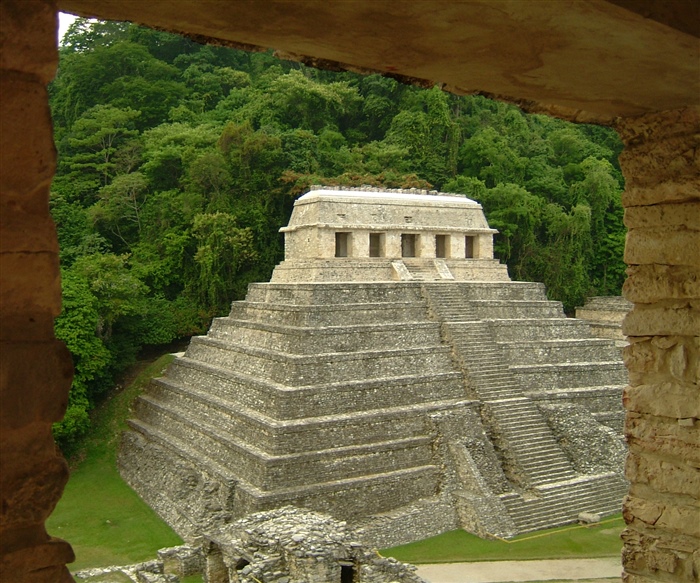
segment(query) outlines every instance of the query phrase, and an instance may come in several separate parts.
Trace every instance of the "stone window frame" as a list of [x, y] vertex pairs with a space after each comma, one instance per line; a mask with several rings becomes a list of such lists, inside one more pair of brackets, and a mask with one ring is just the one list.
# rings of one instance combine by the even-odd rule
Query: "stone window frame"
[[335, 231], [335, 252], [334, 257], [339, 258], [346, 258], [352, 256], [352, 232], [348, 231]]
[[439, 259], [444, 259], [451, 258], [451, 239], [450, 235], [441, 233], [435, 233], [435, 257]]
[[478, 242], [478, 237], [473, 234], [465, 234], [465, 244], [464, 259], [473, 259], [476, 257]]
[[[386, 232], [370, 232], [368, 236], [369, 238], [369, 257], [373, 258], [377, 258], [386, 257]], [[373, 246], [373, 237], [376, 241], [376, 246]], [[376, 253], [372, 252], [376, 249]]]
[[[401, 241], [400, 250], [402, 258], [413, 258], [420, 257], [420, 238], [421, 234], [416, 232], [401, 232]], [[413, 254], [411, 255], [405, 254], [405, 250], [404, 241], [412, 241], [412, 246], [411, 244]]]

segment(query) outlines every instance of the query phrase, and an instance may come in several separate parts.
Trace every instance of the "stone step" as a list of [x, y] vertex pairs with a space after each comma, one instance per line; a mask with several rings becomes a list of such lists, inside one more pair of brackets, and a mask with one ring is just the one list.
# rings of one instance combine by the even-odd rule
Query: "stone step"
[[560, 338], [591, 338], [590, 329], [583, 321], [570, 318], [556, 318], [532, 320], [533, 319], [494, 319], [487, 322], [494, 335], [496, 342], [544, 340], [550, 340]]
[[229, 316], [235, 319], [249, 320], [274, 324], [282, 321], [291, 326], [311, 326], [315, 327], [364, 324], [427, 321], [427, 308], [423, 302], [363, 303], [342, 303], [333, 305], [303, 306], [261, 303], [246, 301], [236, 304], [232, 309]]
[[489, 404], [493, 402], [497, 402], [505, 400], [512, 398], [517, 395], [512, 392], [502, 391], [498, 391], [478, 390], [473, 391], [477, 394], [484, 403]]
[[449, 347], [439, 346], [378, 351], [368, 350], [349, 353], [331, 353], [311, 355], [292, 355], [276, 351], [234, 344], [207, 337], [193, 337], [186, 353], [189, 358], [287, 385], [297, 387], [327, 383], [345, 382], [355, 380], [379, 379], [388, 376], [420, 374], [427, 370], [450, 373], [453, 369]]
[[529, 482], [532, 487], [540, 487], [567, 480], [576, 477], [576, 473], [575, 472], [563, 470], [559, 472], [555, 470], [540, 474], [534, 474], [529, 477]]
[[[482, 381], [490, 385], [493, 383], [508, 383], [511, 377], [505, 370], [494, 371], [489, 369], [485, 370], [473, 369], [470, 366], [469, 371], [469, 377], [476, 380]], [[514, 385], [516, 383], [510, 383]]]
[[296, 305], [314, 310], [318, 307], [322, 307], [337, 304], [355, 303], [370, 304], [384, 303], [389, 304], [411, 302], [425, 304], [422, 296], [421, 285], [404, 282], [398, 283], [383, 282], [380, 286], [375, 283], [353, 283], [349, 282], [337, 283], [326, 282], [321, 285], [314, 283], [281, 284], [277, 283], [253, 283], [249, 285], [246, 300], [253, 302], [260, 302], [275, 305]]
[[502, 422], [498, 420], [498, 425], [506, 438], [514, 440], [521, 440], [527, 443], [529, 449], [539, 445], [554, 443], [552, 439], [549, 427], [542, 423], [535, 425], [529, 430], [518, 430], [515, 424], [511, 425]]
[[507, 367], [501, 359], [499, 366], [498, 360], [494, 358], [481, 358], [477, 357], [474, 359], [468, 354], [465, 356], [463, 351], [459, 351], [459, 352], [462, 361], [469, 365], [470, 370], [484, 374], [495, 374], [500, 373], [508, 376], [510, 374]]
[[478, 394], [483, 401], [487, 403], [498, 402], [519, 397], [523, 394], [515, 389], [497, 389], [486, 387], [487, 388], [482, 387], [480, 388], [475, 388], [474, 392]]
[[546, 452], [561, 456], [562, 453], [558, 446], [557, 442], [551, 438], [548, 428], [542, 428], [538, 431], [535, 429], [528, 433], [517, 433], [509, 430], [508, 426], [499, 425], [503, 433], [504, 439], [517, 442], [534, 454], [541, 455]]
[[529, 466], [523, 466], [527, 474], [531, 484], [538, 485], [549, 484], [563, 481], [574, 478], [578, 475], [570, 467], [562, 463], [556, 464], [552, 462], [539, 470], [533, 468]]
[[430, 347], [441, 345], [439, 324], [432, 322], [375, 323], [366, 325], [355, 325], [324, 327], [305, 327], [274, 323], [263, 323], [225, 317], [213, 321], [207, 336], [229, 343], [240, 344], [256, 348], [275, 350], [291, 354], [309, 354], [363, 351], [369, 346], [376, 350], [394, 350], [409, 346], [416, 348], [421, 346]]
[[[568, 461], [559, 453], [549, 450], [545, 450], [545, 452], [540, 452], [536, 459], [523, 460], [520, 465], [526, 469], [531, 477], [538, 476], [549, 476], [555, 472], [568, 473], [572, 478], [576, 475]], [[560, 480], [550, 480], [553, 481], [562, 481]]]
[[428, 284], [424, 285], [436, 297], [456, 297], [467, 300], [480, 299], [521, 299], [526, 300], [531, 299], [536, 300], [545, 298], [544, 288], [543, 284], [532, 282], [511, 282], [456, 282], [451, 286], [447, 285], [441, 286]]
[[[481, 374], [477, 371], [469, 371], [468, 377], [474, 386], [478, 389], [485, 389], [504, 390], [515, 391], [522, 397], [520, 390], [520, 386], [513, 377], [504, 373], [499, 375], [486, 373], [487, 374]], [[468, 364], [466, 367], [469, 370]]]
[[523, 499], [501, 496], [503, 502], [519, 529], [524, 532], [540, 529], [558, 520], [560, 525], [575, 521], [579, 513], [585, 511], [607, 514], [618, 512], [621, 507], [621, 499], [626, 489], [626, 484], [621, 477], [604, 475], [594, 478], [589, 478], [542, 487], [537, 490], [542, 497], [531, 499]]
[[612, 362], [566, 363], [529, 365], [517, 365], [509, 367], [512, 372], [518, 379], [522, 387], [538, 390], [563, 389], [585, 386], [603, 386], [611, 384], [622, 385], [628, 383], [628, 373], [622, 362]]
[[386, 471], [431, 465], [433, 456], [431, 437], [404, 438], [356, 446], [335, 447], [330, 449], [282, 455], [272, 455], [261, 450], [258, 442], [252, 443], [243, 441], [242, 436], [212, 425], [200, 418], [196, 420], [165, 404], [142, 396], [135, 402], [139, 420], [157, 429], [164, 435], [197, 445], [193, 449], [200, 450], [215, 458], [235, 465], [236, 476], [262, 490], [273, 490], [279, 488], [327, 482], [339, 479], [381, 473]]
[[515, 422], [524, 417], [531, 419], [535, 418], [540, 420], [542, 417], [540, 412], [536, 407], [523, 396], [520, 395], [511, 399], [497, 402], [489, 404], [489, 409], [499, 415], [499, 417], [505, 420], [512, 418]]
[[316, 417], [283, 421], [266, 416], [241, 404], [233, 406], [230, 402], [189, 386], [185, 387], [168, 379], [154, 379], [145, 398], [166, 403], [186, 417], [194, 411], [215, 426], [228, 428], [233, 433], [249, 436], [249, 441], [255, 441], [260, 448], [271, 454], [294, 453], [339, 447], [365, 444], [403, 437], [427, 437], [433, 430], [420, 414], [452, 410], [469, 406], [464, 401], [452, 400], [427, 404], [419, 410], [414, 406], [402, 407], [389, 407], [373, 411], [355, 412], [347, 414], [320, 415]]
[[517, 384], [505, 381], [499, 384], [485, 385], [474, 387], [476, 391], [492, 397], [498, 395], [502, 395], [496, 400], [501, 401], [508, 399], [523, 397], [522, 392]]
[[524, 470], [528, 477], [533, 478], [542, 474], [548, 475], [556, 469], [566, 471], [570, 473], [570, 477], [574, 477], [575, 474], [571, 465], [567, 458], [559, 451], [555, 451], [554, 448], [539, 448], [530, 455], [528, 449], [525, 443], [520, 443], [518, 447], [511, 449], [514, 458], [518, 461], [518, 465]]
[[537, 473], [537, 469], [541, 468], [544, 473], [549, 473], [555, 469], [560, 469], [570, 473], [572, 469], [568, 461], [563, 462], [560, 452], [554, 451], [549, 448], [543, 448], [536, 451], [534, 455], [535, 461], [531, 462], [524, 461], [522, 466], [531, 469], [533, 473]]
[[526, 341], [505, 342], [499, 343], [499, 347], [504, 355], [512, 365], [524, 365], [551, 364], [563, 362], [613, 361], [619, 357], [619, 350], [614, 342], [601, 339], [585, 338], [577, 338], [575, 339], [565, 339]]
[[447, 325], [449, 330], [449, 334], [452, 340], [460, 346], [475, 350], [474, 354], [483, 356], [496, 355], [501, 355], [501, 351], [497, 345], [493, 343], [492, 335], [486, 333], [482, 334], [474, 333], [463, 328], [466, 323], [451, 322]]
[[504, 429], [503, 439], [507, 442], [511, 442], [511, 448], [517, 457], [522, 457], [521, 465], [537, 468], [544, 459], [551, 461], [555, 459], [563, 463], [569, 464], [568, 460], [559, 447], [556, 441], [548, 435], [544, 434], [537, 436], [522, 436], [511, 438]]
[[[465, 342], [460, 339], [453, 339], [453, 345], [460, 350], [461, 354], [463, 360], [473, 366], [483, 368], [491, 368], [495, 370], [505, 370], [503, 364], [503, 355], [500, 350], [494, 349], [478, 349], [476, 346], [472, 347], [471, 343]], [[489, 339], [484, 339], [483, 342], [489, 342]]]
[[[235, 479], [226, 474], [221, 478], [207, 467], [202, 466], [201, 462], [206, 456], [200, 452], [191, 452], [189, 444], [167, 435], [139, 421], [129, 420], [133, 432], [146, 436], [148, 442], [155, 444], [174, 462], [184, 454], [193, 467], [202, 467], [206, 475], [216, 479], [218, 489], [223, 490], [217, 498], [234, 501], [232, 516], [237, 518], [258, 511], [276, 507], [282, 504], [291, 504], [324, 512], [330, 512], [333, 508], [340, 519], [346, 520], [358, 517], [357, 508], [374, 513], [388, 512], [395, 508], [406, 506], [418, 500], [432, 496], [439, 487], [440, 471], [433, 465], [397, 470], [389, 470], [369, 475], [298, 486], [280, 488], [273, 491], [262, 490], [240, 479], [237, 474]], [[183, 513], [183, 502], [182, 473], [188, 474], [178, 462], [172, 467], [173, 478], [163, 482], [157, 494], [163, 499], [158, 506], [163, 512], [177, 508], [177, 513]], [[207, 515], [208, 508], [197, 509], [196, 505], [209, 502], [209, 498], [196, 487], [188, 500], [194, 508], [190, 524]], [[163, 464], [156, 469], [161, 476], [152, 475], [153, 481], [161, 483], [160, 477], [171, 472], [170, 464]], [[127, 475], [137, 477], [143, 474], [144, 468], [122, 468]], [[123, 460], [130, 465], [139, 460]], [[202, 483], [200, 487], [212, 487], [210, 483]], [[177, 516], [172, 516], [173, 524], [178, 522]], [[151, 487], [145, 492], [154, 492]]]
[[426, 263], [425, 260], [415, 261], [404, 259], [404, 263], [413, 279], [420, 281], [439, 281], [443, 279], [438, 272], [433, 262]]
[[620, 498], [624, 495], [616, 493], [615, 497], [609, 500], [605, 500], [598, 497], [578, 499], [575, 503], [567, 502], [557, 505], [541, 507], [536, 506], [532, 507], [529, 513], [519, 517], [512, 517], [520, 533], [527, 533], [569, 524], [576, 522], [580, 512], [590, 512], [605, 516], [617, 513], [621, 508]]
[[529, 318], [535, 319], [546, 318], [560, 318], [564, 317], [562, 306], [560, 302], [523, 300], [474, 300], [469, 302], [469, 306], [477, 317], [482, 320], [494, 319]]
[[[527, 525], [541, 525], [545, 521], [551, 521], [553, 516], [563, 514], [567, 517], [566, 522], [575, 521], [580, 511], [593, 511], [598, 512], [602, 509], [608, 510], [604, 514], [618, 512], [621, 508], [621, 489], [615, 490], [610, 494], [604, 490], [588, 492], [579, 487], [577, 490], [567, 491], [561, 496], [555, 498], [548, 496], [531, 500], [518, 501], [507, 505], [511, 516], [518, 526], [523, 528]], [[581, 509], [576, 512], [571, 512], [573, 506]]]
[[441, 481], [439, 467], [427, 466], [382, 472], [376, 474], [295, 487], [283, 488], [273, 491], [263, 491], [244, 483], [239, 484], [240, 494], [237, 499], [240, 503], [239, 514], [243, 515], [284, 505], [291, 505], [328, 513], [332, 512], [340, 520], [356, 521], [369, 515], [390, 512], [433, 496], [439, 490]]
[[262, 414], [280, 420], [297, 419], [317, 416], [319, 411], [333, 411], [337, 414], [351, 414], [383, 408], [389, 403], [396, 407], [424, 407], [434, 402], [464, 399], [464, 391], [462, 375], [456, 372], [441, 373], [425, 372], [415, 375], [403, 375], [342, 383], [313, 385], [291, 388], [284, 385], [188, 358], [183, 357], [175, 360], [168, 369], [167, 378], [173, 381], [228, 401], [234, 407], [241, 405], [253, 408]]

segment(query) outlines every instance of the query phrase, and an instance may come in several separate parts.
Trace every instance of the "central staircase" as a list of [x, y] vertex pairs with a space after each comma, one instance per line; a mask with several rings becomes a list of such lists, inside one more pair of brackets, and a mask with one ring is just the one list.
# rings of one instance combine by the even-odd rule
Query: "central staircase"
[[[422, 287], [433, 317], [441, 323], [443, 338], [452, 346], [454, 359], [465, 375], [469, 389], [482, 403], [482, 420], [501, 458], [504, 472], [514, 487], [514, 491], [501, 494], [501, 499], [517, 529], [522, 532], [573, 521], [583, 510], [607, 514], [617, 511], [627, 486], [620, 474], [613, 472], [591, 476], [579, 476], [531, 395], [536, 395], [540, 388], [523, 382], [533, 381], [527, 374], [527, 365], [510, 365], [505, 343], [499, 342], [493, 316], [516, 316], [534, 330], [547, 322], [545, 329], [550, 332], [557, 329], [551, 325], [554, 320], [561, 324], [558, 337], [548, 336], [540, 341], [525, 342], [531, 357], [520, 355], [520, 361], [538, 361], [538, 368], [547, 367], [552, 370], [572, 368], [572, 350], [564, 350], [559, 353], [551, 348], [556, 343], [586, 354], [582, 347], [600, 353], [600, 342], [586, 337], [585, 324], [564, 318], [560, 303], [545, 300], [541, 284], [502, 283], [436, 284], [424, 283]], [[578, 368], [578, 384], [593, 391], [599, 370], [615, 372], [610, 378], [620, 383], [609, 387], [598, 388], [618, 399], [624, 385], [626, 372], [619, 359], [610, 362], [598, 360], [594, 362], [582, 362]], [[603, 347], [611, 358], [615, 353], [608, 342]], [[522, 351], [524, 342], [512, 342]], [[583, 337], [568, 338], [572, 332]]]

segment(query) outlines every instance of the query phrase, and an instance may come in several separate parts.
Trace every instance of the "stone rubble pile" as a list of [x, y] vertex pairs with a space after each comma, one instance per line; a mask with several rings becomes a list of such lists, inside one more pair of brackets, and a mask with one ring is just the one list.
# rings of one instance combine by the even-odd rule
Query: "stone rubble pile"
[[[173, 574], [168, 574], [164, 573], [164, 566], [162, 561], [158, 560], [151, 560], [149, 561], [123, 566], [110, 566], [99, 568], [87, 569], [72, 573], [78, 583], [82, 582], [101, 581], [113, 581], [123, 582], [131, 581], [135, 583], [180, 583], [179, 577]], [[113, 579], [109, 578], [110, 574], [117, 578]]]
[[340, 583], [344, 581], [366, 581], [374, 583], [425, 583], [415, 572], [415, 567], [390, 558], [385, 558], [356, 540], [362, 533], [343, 522], [324, 514], [288, 506], [270, 511], [256, 513], [223, 528], [216, 535], [205, 535], [205, 580], [211, 583], [291, 583], [299, 581], [307, 583]]
[[79, 571], [74, 574], [77, 582], [106, 581], [111, 574], [120, 578], [115, 581], [139, 583], [179, 583], [185, 576], [202, 575], [204, 583], [342, 583], [346, 581], [358, 581], [376, 583], [426, 583], [415, 572], [415, 567], [381, 555], [375, 550], [361, 544], [357, 539], [362, 533], [344, 523], [324, 514], [288, 506], [271, 511], [256, 513], [202, 537], [202, 544], [198, 546], [183, 545], [158, 550], [159, 559], [126, 566], [112, 566]]

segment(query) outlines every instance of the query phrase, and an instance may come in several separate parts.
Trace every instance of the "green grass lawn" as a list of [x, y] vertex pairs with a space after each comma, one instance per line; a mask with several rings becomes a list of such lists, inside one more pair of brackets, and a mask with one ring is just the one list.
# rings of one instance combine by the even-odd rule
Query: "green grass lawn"
[[[61, 501], [47, 523], [48, 531], [53, 535], [68, 540], [76, 552], [76, 561], [70, 567], [71, 571], [111, 565], [124, 565], [156, 558], [156, 551], [161, 548], [181, 544], [181, 540], [121, 479], [116, 468], [116, 453], [120, 434], [126, 427], [130, 404], [152, 377], [159, 376], [173, 358], [165, 355], [143, 369], [125, 389], [117, 391], [97, 410], [93, 420], [93, 427], [82, 448]], [[497, 560], [519, 560], [619, 556], [622, 548], [620, 534], [624, 521], [618, 516], [594, 526], [584, 527], [570, 526], [524, 535], [508, 540], [484, 540], [463, 531], [455, 531], [421, 541], [381, 551], [383, 555], [413, 563], [463, 562]], [[194, 583], [202, 579], [194, 577], [186, 583]]]
[[424, 540], [384, 550], [382, 554], [399, 560], [417, 564], [503, 560], [524, 560], [568, 558], [587, 558], [620, 556], [622, 547], [620, 536], [624, 523], [620, 514], [593, 526], [567, 526], [518, 536], [508, 540], [485, 540], [460, 530], [450, 532]]
[[73, 571], [93, 567], [128, 564], [156, 558], [156, 549], [181, 544], [181, 540], [121, 479], [116, 468], [116, 451], [120, 433], [125, 428], [130, 403], [152, 376], [159, 376], [173, 357], [166, 354], [145, 368], [127, 388], [118, 392], [96, 411], [93, 421], [93, 427], [78, 455], [81, 461], [75, 464], [62, 498], [47, 522], [48, 533], [70, 541], [76, 555], [76, 561], [68, 567]]

